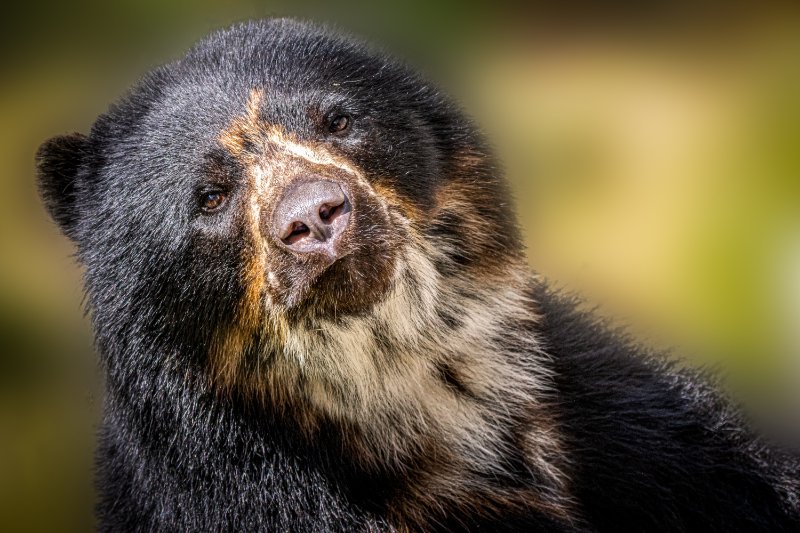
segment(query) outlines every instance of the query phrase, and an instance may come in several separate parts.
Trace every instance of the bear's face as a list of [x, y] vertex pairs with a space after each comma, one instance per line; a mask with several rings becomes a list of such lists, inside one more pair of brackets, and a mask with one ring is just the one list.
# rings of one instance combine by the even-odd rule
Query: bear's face
[[[85, 266], [88, 299], [102, 356], [111, 366], [122, 365], [132, 374], [138, 370], [119, 339], [135, 339], [139, 352], [154, 358], [188, 358], [222, 388], [282, 397], [304, 395], [338, 413], [341, 407], [335, 398], [356, 398], [390, 374], [422, 382], [416, 374], [442, 375], [428, 348], [473, 324], [503, 319], [489, 303], [505, 297], [504, 289], [518, 283], [522, 254], [504, 188], [475, 129], [444, 96], [406, 68], [352, 40], [306, 24], [289, 21], [267, 21], [239, 26], [201, 42], [184, 58], [154, 71], [96, 123], [89, 136], [58, 137], [39, 150], [40, 188], [50, 212], [78, 247], [78, 256]], [[364, 409], [376, 407], [364, 396]]]
[[[292, 129], [279, 117], [267, 121], [262, 112], [266, 91], [252, 88], [244, 113], [217, 132], [217, 143], [204, 157], [205, 162], [194, 181], [190, 228], [193, 249], [212, 251], [196, 258], [207, 269], [214, 268], [216, 249], [228, 242], [237, 242], [239, 284], [245, 287], [245, 307], [264, 308], [269, 316], [321, 317], [364, 312], [383, 298], [395, 278], [396, 252], [407, 244], [409, 216], [401, 211], [402, 202], [393, 206], [387, 199], [386, 185], [368, 173], [353, 155], [362, 147], [369, 132], [360, 131], [355, 116], [339, 107], [320, 111], [315, 103], [299, 103], [293, 114], [306, 117], [301, 128]], [[385, 153], [381, 150], [373, 156], [377, 167]], [[313, 133], [299, 135], [298, 130]]]

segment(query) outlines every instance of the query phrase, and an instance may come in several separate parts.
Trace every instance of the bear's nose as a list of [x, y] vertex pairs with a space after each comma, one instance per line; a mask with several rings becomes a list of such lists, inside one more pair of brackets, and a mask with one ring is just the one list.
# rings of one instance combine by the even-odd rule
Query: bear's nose
[[335, 259], [338, 255], [338, 243], [348, 223], [351, 209], [349, 199], [339, 184], [328, 180], [318, 180], [298, 183], [290, 186], [281, 198], [276, 207], [273, 220], [273, 230], [275, 237], [293, 251], [303, 253], [322, 252]]

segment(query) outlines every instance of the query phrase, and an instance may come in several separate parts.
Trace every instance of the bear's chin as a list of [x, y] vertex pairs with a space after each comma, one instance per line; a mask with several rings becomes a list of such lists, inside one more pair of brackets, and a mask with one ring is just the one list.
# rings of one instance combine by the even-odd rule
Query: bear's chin
[[379, 265], [375, 258], [365, 257], [358, 252], [341, 258], [324, 270], [311, 282], [294, 288], [287, 300], [287, 309], [290, 317], [335, 320], [350, 316], [368, 313], [372, 308], [390, 295], [394, 276], [394, 261], [381, 261]]

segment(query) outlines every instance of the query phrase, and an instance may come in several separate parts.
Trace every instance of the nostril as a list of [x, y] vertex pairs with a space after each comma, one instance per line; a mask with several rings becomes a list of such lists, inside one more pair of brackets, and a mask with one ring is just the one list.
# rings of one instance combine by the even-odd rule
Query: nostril
[[290, 245], [302, 239], [310, 234], [310, 230], [303, 222], [296, 221], [289, 225], [281, 239], [285, 244]]
[[319, 212], [320, 219], [325, 222], [332, 222], [344, 209], [344, 201], [337, 204], [324, 204], [320, 207]]

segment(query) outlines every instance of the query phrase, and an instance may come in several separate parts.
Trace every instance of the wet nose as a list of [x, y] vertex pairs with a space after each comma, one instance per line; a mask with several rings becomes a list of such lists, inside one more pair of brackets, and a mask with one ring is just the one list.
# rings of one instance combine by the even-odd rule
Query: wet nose
[[351, 208], [349, 200], [339, 184], [328, 180], [304, 181], [289, 187], [276, 206], [273, 222], [273, 231], [277, 239], [281, 241], [291, 250], [302, 253], [322, 252], [333, 257], [338, 257], [338, 244], [349, 220]]

